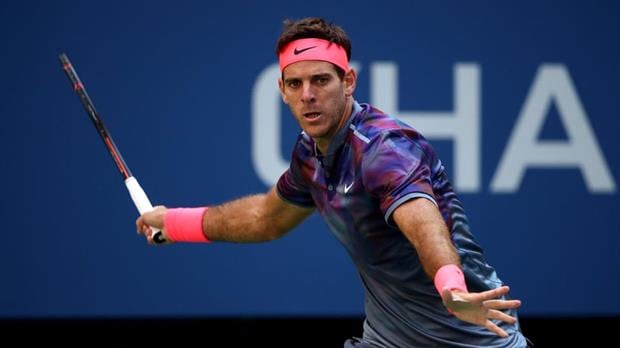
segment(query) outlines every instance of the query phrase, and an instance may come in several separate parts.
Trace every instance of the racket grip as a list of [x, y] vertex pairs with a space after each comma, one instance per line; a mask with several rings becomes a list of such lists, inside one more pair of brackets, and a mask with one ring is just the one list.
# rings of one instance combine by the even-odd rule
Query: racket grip
[[[141, 215], [154, 209], [149, 199], [135, 177], [131, 176], [125, 180], [126, 186], [134, 203], [138, 210]], [[166, 244], [171, 242], [165, 238], [160, 230], [156, 228], [151, 227], [153, 231], [152, 239], [155, 244]]]

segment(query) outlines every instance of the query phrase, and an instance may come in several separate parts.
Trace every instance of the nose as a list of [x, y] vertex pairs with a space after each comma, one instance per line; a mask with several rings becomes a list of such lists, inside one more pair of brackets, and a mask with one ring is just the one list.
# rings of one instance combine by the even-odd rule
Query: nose
[[314, 93], [314, 89], [310, 83], [305, 83], [303, 84], [302, 97], [302, 102], [305, 103], [312, 103], [316, 101], [316, 97]]

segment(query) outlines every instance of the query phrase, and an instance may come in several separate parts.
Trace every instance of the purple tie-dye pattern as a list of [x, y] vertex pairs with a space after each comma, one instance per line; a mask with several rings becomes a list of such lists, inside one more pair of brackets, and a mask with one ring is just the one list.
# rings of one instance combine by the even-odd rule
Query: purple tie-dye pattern
[[[316, 208], [353, 259], [365, 288], [367, 324], [373, 327], [367, 330], [396, 346], [424, 346], [449, 342], [457, 347], [458, 341], [506, 348], [524, 339], [519, 335], [511, 335], [512, 339], [502, 340], [486, 329], [463, 323], [447, 312], [431, 280], [424, 272], [415, 249], [393, 222], [391, 216], [397, 207], [410, 199], [423, 198], [434, 202], [438, 207], [451, 233], [452, 239], [460, 256], [469, 290], [477, 292], [499, 287], [501, 283], [493, 268], [484, 261], [482, 250], [471, 233], [464, 210], [451, 185], [443, 165], [426, 139], [412, 127], [383, 113], [367, 104], [356, 104], [347, 125], [340, 130], [332, 141], [326, 154], [319, 153], [312, 139], [302, 131], [293, 150], [290, 167], [281, 177], [277, 184], [277, 190], [282, 198], [293, 204]], [[510, 334], [518, 330], [517, 325], [499, 324]]]

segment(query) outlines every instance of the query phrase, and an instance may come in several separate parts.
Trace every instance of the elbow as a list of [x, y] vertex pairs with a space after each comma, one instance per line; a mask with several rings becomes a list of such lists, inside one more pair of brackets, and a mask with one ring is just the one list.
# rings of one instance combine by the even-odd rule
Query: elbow
[[264, 235], [265, 239], [265, 241], [273, 241], [279, 239], [285, 235], [288, 231], [287, 229], [278, 226], [272, 225], [268, 225]]

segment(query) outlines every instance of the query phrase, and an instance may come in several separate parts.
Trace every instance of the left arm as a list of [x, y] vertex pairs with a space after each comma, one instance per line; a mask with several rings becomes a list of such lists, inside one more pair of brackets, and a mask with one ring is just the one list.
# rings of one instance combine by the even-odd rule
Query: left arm
[[460, 259], [452, 242], [445, 222], [439, 211], [433, 203], [427, 199], [423, 198], [418, 198], [406, 202], [397, 208], [393, 214], [393, 218], [398, 227], [405, 235], [415, 248], [418, 254], [423, 267], [427, 275], [432, 279], [439, 268], [444, 265], [449, 264], [454, 264], [460, 266]]
[[[423, 267], [428, 276], [433, 280], [438, 269], [444, 265], [453, 264], [460, 267], [460, 258], [451, 240], [447, 225], [436, 206], [430, 201], [424, 198], [417, 198], [404, 203], [394, 211], [393, 218], [399, 228], [416, 249]], [[484, 327], [502, 337], [508, 337], [507, 333], [489, 319], [495, 319], [510, 323], [515, 323], [517, 319], [500, 311], [504, 309], [520, 307], [520, 300], [503, 300], [497, 299], [510, 291], [506, 285], [495, 289], [478, 293], [469, 293], [444, 288], [440, 295], [445, 306], [459, 319]]]

